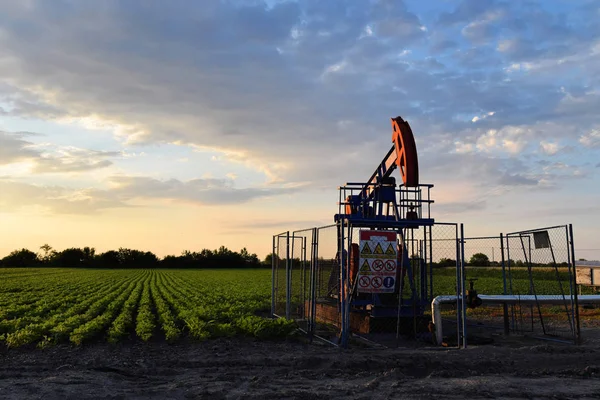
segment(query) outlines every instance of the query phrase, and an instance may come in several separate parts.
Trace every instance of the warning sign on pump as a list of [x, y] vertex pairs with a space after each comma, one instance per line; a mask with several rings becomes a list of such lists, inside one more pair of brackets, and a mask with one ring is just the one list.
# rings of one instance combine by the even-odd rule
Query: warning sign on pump
[[396, 253], [395, 249], [394, 248], [391, 244], [389, 244], [385, 252], [386, 255], [395, 255]]
[[365, 242], [362, 248], [361, 253], [362, 254], [372, 254], [372, 252], [368, 242]]
[[373, 253], [376, 254], [384, 254], [383, 250], [380, 243], [377, 243], [377, 244]]
[[397, 235], [395, 231], [377, 230], [361, 230], [359, 235], [360, 241], [359, 247], [360, 251], [358, 282], [357, 288], [359, 293], [393, 293], [396, 286], [397, 262], [397, 252], [398, 246], [397, 239]]
[[367, 260], [364, 260], [360, 269], [360, 272], [367, 272], [371, 270]]

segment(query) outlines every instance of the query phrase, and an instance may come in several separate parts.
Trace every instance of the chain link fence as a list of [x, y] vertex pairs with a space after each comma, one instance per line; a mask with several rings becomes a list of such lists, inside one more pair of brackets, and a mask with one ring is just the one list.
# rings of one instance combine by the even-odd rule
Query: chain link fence
[[506, 237], [506, 267], [509, 293], [518, 296], [524, 295], [534, 298], [532, 302], [513, 305], [511, 309], [510, 329], [515, 332], [536, 336], [551, 337], [564, 340], [577, 342], [579, 338], [579, 319], [575, 278], [573, 243], [569, 226], [561, 226], [510, 233]]
[[[440, 337], [446, 346], [466, 346], [467, 340], [474, 344], [485, 343], [494, 332], [523, 334], [574, 341], [579, 335], [579, 317], [575, 294], [575, 275], [572, 234], [567, 226], [539, 229], [489, 237], [464, 238], [461, 225], [453, 223], [437, 223], [431, 226], [389, 230], [397, 237], [398, 253], [396, 276], [388, 279], [393, 290], [373, 291], [358, 290], [358, 280], [361, 276], [359, 252], [361, 229], [349, 226], [334, 225], [275, 235], [273, 239], [273, 315], [296, 319], [309, 335], [315, 335], [339, 345], [342, 337], [360, 338], [390, 347], [397, 346], [407, 338], [439, 344]], [[440, 302], [441, 318], [432, 323], [432, 300], [438, 296], [446, 298]], [[506, 297], [491, 299], [495, 295], [511, 295], [510, 300]], [[484, 302], [475, 296], [474, 291], [483, 296]]]

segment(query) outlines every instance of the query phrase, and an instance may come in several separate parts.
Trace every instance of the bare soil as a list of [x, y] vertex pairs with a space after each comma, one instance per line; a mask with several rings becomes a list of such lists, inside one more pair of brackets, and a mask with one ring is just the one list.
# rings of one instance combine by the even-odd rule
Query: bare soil
[[190, 398], [211, 399], [387, 399], [391, 398], [438, 399], [465, 399], [486, 398], [509, 399], [573, 399], [600, 398], [600, 344], [595, 340], [579, 346], [557, 344], [549, 342], [516, 340], [498, 345], [471, 346], [463, 350], [424, 346], [388, 349], [357, 347], [345, 351], [322, 343], [309, 343], [299, 338], [273, 342], [237, 338], [214, 340], [202, 343], [184, 342], [176, 344], [157, 343], [96, 344], [82, 347], [60, 346], [44, 349], [18, 349], [5, 351], [1, 354], [0, 379], [0, 399], [186, 399]]

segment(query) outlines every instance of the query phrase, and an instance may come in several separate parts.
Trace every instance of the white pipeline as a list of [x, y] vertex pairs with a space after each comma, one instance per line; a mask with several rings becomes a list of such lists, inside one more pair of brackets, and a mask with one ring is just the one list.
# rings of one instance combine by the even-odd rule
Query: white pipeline
[[[573, 299], [571, 296], [553, 295], [522, 295], [518, 296], [514, 295], [477, 295], [482, 301], [482, 306], [489, 304], [519, 304], [528, 303], [533, 304], [537, 303], [546, 304], [564, 304], [566, 301], [569, 305]], [[457, 299], [457, 295], [443, 295], [435, 297], [431, 303], [432, 311], [432, 321], [435, 327], [436, 337], [436, 343], [441, 344], [443, 339], [441, 309], [441, 304], [456, 303]], [[578, 303], [600, 303], [600, 295], [577, 295]]]

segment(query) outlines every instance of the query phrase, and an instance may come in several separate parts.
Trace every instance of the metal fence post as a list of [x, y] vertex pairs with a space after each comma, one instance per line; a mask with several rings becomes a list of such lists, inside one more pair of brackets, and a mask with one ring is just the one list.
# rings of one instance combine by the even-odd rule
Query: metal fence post
[[467, 348], [467, 332], [466, 315], [465, 292], [465, 259], [464, 261], [465, 253], [465, 245], [464, 226], [461, 222], [460, 226], [461, 244], [461, 268], [460, 272], [461, 280], [461, 311], [460, 309], [462, 320], [463, 348]]
[[[503, 289], [503, 294], [506, 295], [507, 293], [507, 288], [506, 271], [504, 249], [504, 238], [503, 233], [500, 233], [500, 238], [501, 260], [502, 269]], [[509, 318], [508, 307], [507, 303], [503, 303], [503, 308], [504, 330], [504, 334], [508, 336], [510, 332], [509, 325]]]
[[433, 247], [432, 236], [433, 226], [432, 226], [428, 228], [429, 236], [429, 271], [430, 277], [429, 276], [430, 295], [430, 299], [428, 300], [433, 300], [434, 296], [433, 272]]
[[315, 234], [314, 227], [311, 231], [311, 243], [310, 254], [309, 277], [308, 301], [307, 318], [307, 327], [308, 335], [311, 341], [312, 341], [314, 331], [313, 324], [313, 304], [314, 300], [313, 296], [314, 286], [314, 269], [315, 265], [314, 258]]
[[460, 241], [459, 230], [458, 225], [455, 225], [456, 254], [456, 266], [455, 277], [456, 281], [455, 285], [456, 293], [456, 327], [457, 343], [457, 347], [460, 347], [461, 319], [462, 315], [460, 310], [462, 302], [461, 297], [460, 276], [461, 264], [463, 263], [460, 248]]
[[302, 304], [301, 303], [302, 315], [302, 319], [308, 318], [306, 307], [307, 293], [306, 281], [307, 249], [307, 240], [306, 236], [302, 236], [302, 266], [301, 270], [302, 294], [301, 298]]
[[[571, 290], [574, 303], [574, 313], [576, 321], [575, 328], [576, 326], [575, 339], [575, 344], [580, 344], [581, 342], [580, 320], [579, 313], [578, 300], [578, 296], [576, 288], [576, 284], [575, 282]], [[576, 275], [575, 262], [576, 260], [575, 255], [574, 244], [573, 227], [570, 223], [568, 227], [570, 239], [571, 260], [573, 277], [573, 281], [576, 282]]]
[[290, 233], [288, 230], [286, 233], [286, 318], [289, 319], [291, 318], [291, 276], [290, 253]]
[[276, 253], [276, 236], [273, 236], [272, 251], [271, 256], [272, 254], [272, 279], [271, 302], [271, 316], [273, 319], [275, 312], [275, 282], [276, 258], [278, 257]]
[[314, 261], [313, 284], [312, 295], [311, 293], [312, 302], [311, 306], [312, 318], [312, 326], [314, 331], [316, 327], [316, 310], [317, 288], [317, 283], [319, 271], [319, 261], [318, 257], [319, 251], [319, 229], [314, 227], [314, 234], [313, 232], [314, 242], [314, 253], [313, 257]]

